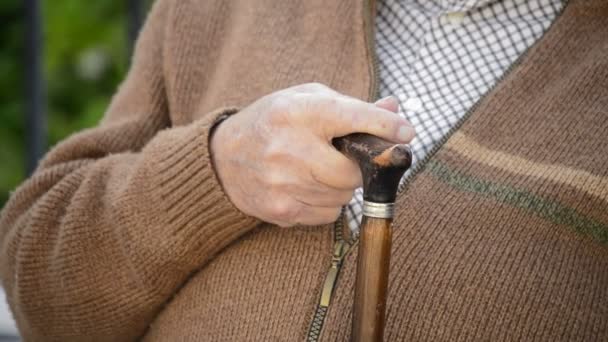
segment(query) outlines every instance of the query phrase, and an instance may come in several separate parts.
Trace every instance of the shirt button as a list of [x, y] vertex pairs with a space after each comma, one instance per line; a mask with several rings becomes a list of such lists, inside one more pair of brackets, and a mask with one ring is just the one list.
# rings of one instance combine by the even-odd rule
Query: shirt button
[[466, 16], [466, 12], [450, 12], [445, 15], [445, 16], [449, 24], [453, 26], [458, 26], [462, 24]]
[[423, 104], [421, 100], [418, 98], [408, 98], [402, 105], [405, 110], [416, 112], [420, 112], [423, 108]]

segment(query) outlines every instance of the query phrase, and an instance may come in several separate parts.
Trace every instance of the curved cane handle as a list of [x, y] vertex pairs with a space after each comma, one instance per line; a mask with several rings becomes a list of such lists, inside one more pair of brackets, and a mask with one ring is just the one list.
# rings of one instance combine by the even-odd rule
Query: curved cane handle
[[405, 145], [395, 144], [382, 139], [375, 136], [363, 133], [354, 133], [346, 136], [334, 139], [333, 144], [337, 149], [351, 159], [357, 162], [361, 170], [363, 179], [364, 200], [377, 203], [391, 203], [395, 201], [398, 186], [399, 182], [406, 170], [410, 167], [412, 159], [412, 155], [409, 147]]

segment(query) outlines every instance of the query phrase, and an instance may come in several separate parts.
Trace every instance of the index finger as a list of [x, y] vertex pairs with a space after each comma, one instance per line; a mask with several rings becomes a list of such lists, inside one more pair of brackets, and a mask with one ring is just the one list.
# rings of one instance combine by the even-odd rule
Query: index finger
[[412, 125], [406, 120], [397, 114], [385, 109], [379, 107], [374, 104], [351, 98], [333, 98], [317, 112], [318, 116], [315, 120], [322, 125], [321, 128], [325, 138], [331, 140], [332, 138], [344, 136], [353, 133], [366, 133], [377, 136], [396, 143], [408, 143], [415, 137], [415, 131]]

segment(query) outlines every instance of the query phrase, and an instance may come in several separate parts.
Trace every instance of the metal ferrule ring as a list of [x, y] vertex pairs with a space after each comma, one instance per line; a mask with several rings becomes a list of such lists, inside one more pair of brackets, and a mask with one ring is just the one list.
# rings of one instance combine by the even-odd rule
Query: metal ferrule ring
[[394, 218], [394, 213], [395, 203], [379, 203], [364, 201], [363, 204], [363, 215], [368, 217], [381, 218]]

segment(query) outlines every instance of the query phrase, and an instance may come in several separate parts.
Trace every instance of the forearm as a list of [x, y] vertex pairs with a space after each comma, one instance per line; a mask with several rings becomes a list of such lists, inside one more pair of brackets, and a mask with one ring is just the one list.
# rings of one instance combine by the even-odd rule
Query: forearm
[[[208, 133], [215, 114], [187, 126], [163, 131], [153, 138], [140, 153], [123, 152], [96, 159], [83, 159], [60, 162], [41, 169], [16, 192], [5, 209], [0, 221], [2, 244], [2, 278], [21, 329], [34, 337], [87, 338], [110, 340], [128, 340], [139, 336], [159, 309], [192, 272], [201, 267], [219, 250], [256, 225], [257, 221], [242, 214], [225, 198], [209, 160]], [[82, 135], [66, 141], [65, 145], [75, 144], [74, 139], [84, 139]]]

